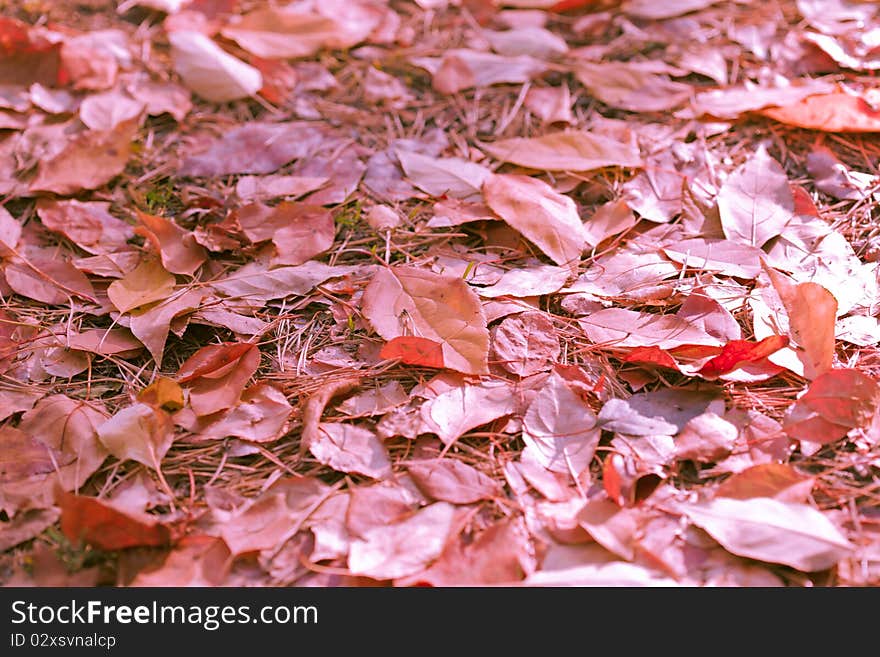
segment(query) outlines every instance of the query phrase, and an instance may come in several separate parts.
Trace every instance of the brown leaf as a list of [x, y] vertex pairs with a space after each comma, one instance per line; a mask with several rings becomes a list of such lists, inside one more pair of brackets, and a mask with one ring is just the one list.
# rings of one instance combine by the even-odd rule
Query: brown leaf
[[804, 376], [810, 380], [830, 370], [833, 364], [835, 352], [835, 329], [838, 306], [837, 300], [831, 292], [817, 283], [809, 282], [794, 284], [773, 269], [767, 268], [768, 275], [788, 314], [789, 332], [793, 340], [804, 352], [799, 356], [804, 365]]
[[332, 422], [318, 424], [317, 439], [310, 443], [309, 450], [318, 461], [340, 472], [359, 474], [381, 480], [391, 475], [391, 462], [385, 447], [373, 432], [359, 426], [343, 423]]
[[862, 133], [880, 132], [880, 112], [860, 96], [842, 92], [821, 95], [812, 95], [792, 104], [764, 109], [760, 113], [765, 116], [785, 124], [802, 128], [827, 132]]
[[138, 211], [138, 218], [142, 225], [137, 228], [136, 232], [148, 239], [153, 246], [159, 253], [163, 266], [170, 272], [178, 274], [192, 275], [205, 260], [207, 256], [205, 249], [196, 242], [191, 232], [187, 231], [179, 226], [173, 221], [162, 217], [151, 215]]
[[778, 236], [794, 214], [794, 201], [785, 172], [779, 164], [768, 155], [765, 148], [761, 147], [753, 156], [727, 179], [719, 191], [717, 200], [723, 230], [726, 237], [732, 241], [761, 248], [769, 239]]
[[410, 150], [398, 149], [396, 155], [407, 178], [418, 188], [435, 197], [449, 196], [454, 198], [471, 199], [478, 197], [484, 182], [491, 174], [490, 170], [484, 166], [458, 158], [434, 158]]
[[421, 406], [421, 415], [424, 423], [422, 433], [432, 431], [447, 445], [454, 443], [461, 435], [475, 428], [511, 414], [515, 409], [513, 391], [509, 384], [496, 382], [479, 385], [466, 385], [453, 388], [436, 396]]
[[232, 436], [251, 442], [261, 443], [275, 441], [287, 431], [288, 425], [287, 421], [293, 409], [282, 392], [276, 388], [266, 383], [258, 383], [244, 391], [239, 402], [220, 417], [207, 423], [199, 423], [194, 429], [199, 435], [220, 438]]
[[66, 493], [62, 493], [58, 501], [61, 511], [61, 530], [68, 539], [75, 544], [82, 542], [102, 550], [118, 550], [135, 547], [163, 546], [170, 542], [170, 533], [168, 528], [148, 516], [138, 517], [119, 511], [111, 505], [96, 498]]
[[506, 174], [496, 174], [488, 178], [483, 185], [483, 193], [486, 203], [508, 224], [537, 246], [557, 264], [570, 267], [575, 271], [585, 244], [586, 236], [574, 202], [568, 197], [559, 193], [542, 181], [527, 176]]
[[693, 88], [689, 85], [672, 81], [666, 76], [654, 71], [653, 63], [629, 62], [606, 62], [602, 63], [580, 62], [575, 67], [575, 76], [593, 96], [609, 106], [636, 112], [657, 112], [672, 109], [684, 103], [693, 94]]
[[526, 377], [544, 370], [549, 362], [555, 360], [559, 355], [561, 345], [552, 321], [542, 312], [526, 312], [504, 319], [492, 333], [492, 348], [495, 362], [508, 371], [521, 377]]
[[362, 309], [365, 316], [379, 335], [388, 341], [415, 331], [420, 336], [442, 343], [443, 360], [447, 368], [466, 373], [481, 374], [487, 372], [488, 332], [479, 300], [471, 288], [460, 278], [442, 276], [409, 265], [378, 269], [364, 292]]
[[877, 405], [880, 400], [880, 384], [865, 373], [854, 369], [835, 369], [819, 376], [811, 382], [807, 392], [790, 407], [783, 423], [786, 433], [793, 438], [820, 444], [832, 443], [844, 437], [850, 429], [867, 426], [876, 412]]
[[553, 373], [529, 406], [523, 419], [523, 440], [543, 466], [553, 472], [571, 474], [575, 479], [589, 467], [601, 436], [596, 417], [586, 402], [577, 395], [560, 375]]
[[213, 142], [205, 152], [185, 158], [181, 166], [180, 175], [198, 177], [214, 177], [237, 173], [265, 174], [272, 173], [292, 160], [304, 157], [320, 146], [326, 137], [325, 131], [309, 122], [270, 123], [249, 122], [225, 133], [223, 137]]
[[787, 565], [799, 570], [810, 572], [830, 568], [852, 552], [853, 547], [825, 515], [808, 505], [783, 502], [768, 498], [753, 498], [745, 500], [717, 498], [703, 503], [685, 505], [683, 510], [690, 520], [706, 531], [731, 553], [758, 560]]
[[733, 450], [738, 434], [737, 427], [725, 419], [711, 412], [707, 412], [689, 420], [675, 439], [675, 457], [684, 460], [691, 460], [702, 463], [709, 463], [717, 461], [725, 457]]
[[484, 499], [491, 499], [499, 495], [500, 489], [495, 481], [475, 468], [453, 459], [440, 458], [414, 461], [408, 461], [405, 465], [408, 472], [423, 493], [434, 500], [450, 502], [456, 504], [469, 504]]
[[505, 585], [520, 581], [524, 577], [523, 564], [528, 553], [527, 539], [520, 523], [509, 520], [503, 520], [492, 525], [470, 541], [461, 536], [448, 544], [434, 564], [425, 571], [394, 581], [397, 586], [421, 586], [426, 584], [435, 587]]
[[199, 307], [206, 294], [195, 290], [187, 290], [174, 295], [152, 307], [131, 312], [130, 330], [144, 345], [150, 352], [157, 364], [161, 364], [167, 338], [172, 320], [178, 316], [192, 311]]
[[170, 43], [174, 69], [190, 89], [207, 100], [215, 102], [225, 102], [254, 96], [264, 84], [259, 70], [246, 64], [223, 50], [207, 36], [198, 32], [186, 30], [177, 30], [169, 33], [168, 38]]
[[269, 269], [261, 263], [252, 262], [234, 271], [224, 278], [215, 281], [211, 284], [217, 291], [226, 296], [254, 301], [264, 301], [281, 298], [293, 295], [302, 296], [311, 291], [315, 286], [333, 278], [348, 275], [355, 268], [341, 265], [332, 266], [316, 261], [309, 261], [301, 265]]
[[634, 145], [621, 143], [610, 138], [582, 131], [565, 131], [532, 138], [515, 138], [497, 141], [484, 146], [484, 150], [498, 160], [509, 162], [530, 168], [551, 171], [587, 171], [609, 166], [638, 167], [643, 163], [638, 150]]
[[760, 497], [775, 498], [785, 502], [806, 503], [815, 482], [814, 478], [802, 474], [790, 465], [781, 463], [765, 463], [753, 466], [733, 475], [722, 483], [715, 491], [715, 496], [742, 500]]
[[87, 131], [74, 136], [57, 155], [39, 162], [37, 174], [29, 187], [30, 191], [48, 191], [63, 195], [74, 194], [84, 189], [97, 189], [110, 181], [123, 171], [131, 153], [133, 139], [137, 130], [137, 120], [132, 120], [121, 123], [111, 131]]
[[232, 563], [232, 556], [228, 547], [222, 539], [198, 534], [186, 536], [177, 543], [159, 567], [140, 571], [128, 586], [135, 587], [195, 587], [222, 586]]
[[268, 59], [287, 59], [312, 56], [323, 48], [339, 46], [345, 36], [340, 27], [334, 20], [314, 13], [297, 12], [281, 9], [267, 8], [252, 11], [240, 17], [234, 18], [222, 31], [223, 36], [234, 41], [245, 50], [260, 57]]
[[108, 451], [122, 461], [132, 459], [154, 470], [160, 470], [161, 461], [172, 444], [174, 436], [172, 423], [168, 414], [162, 410], [143, 403], [136, 403], [119, 411], [111, 418], [97, 427], [98, 438]]
[[80, 487], [100, 466], [108, 453], [98, 441], [96, 428], [107, 419], [101, 403], [77, 401], [61, 394], [46, 396], [22, 416], [19, 428], [48, 447], [59, 452], [57, 475], [59, 483], [64, 490], [74, 490]]
[[60, 201], [41, 199], [37, 203], [36, 209], [44, 226], [65, 236], [87, 252], [94, 254], [107, 253], [125, 249], [127, 240], [134, 236], [134, 230], [126, 223], [109, 214], [110, 202], [95, 202], [85, 203], [74, 200]]
[[143, 260], [136, 268], [120, 279], [112, 282], [107, 289], [107, 295], [111, 302], [122, 314], [154, 302], [167, 299], [172, 293], [176, 284], [176, 278], [165, 269], [156, 258], [152, 257]]
[[365, 532], [363, 538], [353, 539], [348, 559], [348, 567], [352, 573], [380, 579], [391, 579], [411, 575], [424, 569], [442, 553], [452, 528], [455, 515], [455, 507], [445, 502], [437, 502], [428, 506], [406, 519], [394, 524], [376, 527]]
[[297, 533], [311, 513], [333, 492], [333, 488], [312, 477], [299, 477], [279, 480], [257, 498], [247, 503], [221, 525], [221, 535], [233, 555], [237, 555], [280, 547], [289, 538]]
[[189, 404], [198, 416], [209, 415], [232, 406], [238, 402], [247, 383], [259, 367], [260, 355], [258, 347], [251, 343], [224, 343], [217, 345], [211, 345], [202, 348], [181, 365], [178, 375], [178, 382], [190, 384]]
[[17, 258], [7, 263], [4, 270], [6, 280], [12, 290], [21, 295], [51, 305], [69, 305], [72, 294], [88, 300], [95, 301], [95, 290], [86, 276], [69, 262], [50, 256], [49, 252], [38, 251], [30, 253], [26, 259]]
[[5, 551], [37, 536], [49, 527], [55, 524], [59, 517], [60, 513], [57, 509], [31, 509], [17, 513], [11, 520], [2, 522], [0, 534], [0, 550]]

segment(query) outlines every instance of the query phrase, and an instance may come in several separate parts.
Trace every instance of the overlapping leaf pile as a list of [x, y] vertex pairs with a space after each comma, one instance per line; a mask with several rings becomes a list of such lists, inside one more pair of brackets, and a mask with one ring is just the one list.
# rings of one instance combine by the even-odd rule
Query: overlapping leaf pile
[[241, 0], [125, 0], [114, 11], [74, 12], [67, 3], [34, 4], [0, 20], [0, 534], [3, 581], [20, 584], [219, 585], [752, 585], [880, 583], [877, 476], [880, 465], [880, 390], [876, 143], [856, 133], [880, 132], [873, 77], [878, 7], [868, 2], [581, 1], [307, 0], [286, 6]]

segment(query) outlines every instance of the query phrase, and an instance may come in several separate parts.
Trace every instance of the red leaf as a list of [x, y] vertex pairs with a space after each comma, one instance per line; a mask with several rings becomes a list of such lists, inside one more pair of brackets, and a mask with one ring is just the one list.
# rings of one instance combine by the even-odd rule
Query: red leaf
[[169, 543], [170, 533], [167, 527], [155, 521], [137, 518], [120, 511], [99, 499], [63, 492], [59, 499], [61, 510], [61, 530], [68, 539], [73, 542], [82, 541], [103, 550], [116, 550], [139, 546], [161, 546]]
[[678, 370], [678, 365], [669, 352], [656, 346], [651, 346], [647, 347], [637, 347], [632, 349], [622, 360], [624, 362], [632, 362], [642, 364], [648, 364]]
[[178, 383], [185, 383], [204, 376], [222, 374], [218, 371], [239, 360], [247, 352], [255, 346], [250, 343], [224, 343], [216, 345], [210, 345], [201, 349], [183, 363], [178, 372]]
[[788, 345], [789, 340], [786, 336], [772, 335], [758, 342], [754, 342], [743, 340], [731, 340], [723, 348], [721, 353], [710, 360], [700, 369], [699, 374], [706, 378], [713, 378], [729, 372], [744, 364], [758, 361], [765, 358]]
[[425, 338], [413, 336], [398, 336], [387, 342], [380, 351], [380, 357], [384, 359], [399, 359], [404, 364], [435, 368], [445, 368], [441, 343]]
[[596, 0], [561, 0], [547, 9], [550, 11], [560, 13], [589, 6], [596, 4]]
[[804, 215], [820, 217], [819, 211], [814, 202], [807, 191], [803, 186], [795, 184], [790, 184], [790, 188], [794, 199], [794, 213], [797, 215]]

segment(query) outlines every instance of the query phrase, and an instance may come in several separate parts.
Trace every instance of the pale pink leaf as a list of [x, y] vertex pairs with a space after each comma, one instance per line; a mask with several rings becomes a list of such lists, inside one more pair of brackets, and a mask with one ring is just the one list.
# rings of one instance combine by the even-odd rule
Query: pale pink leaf
[[338, 471], [363, 475], [381, 480], [391, 475], [391, 463], [386, 448], [373, 432], [358, 426], [342, 423], [319, 423], [318, 428], [318, 438], [310, 443], [309, 450], [318, 461]]
[[611, 166], [634, 167], [641, 166], [642, 160], [637, 147], [633, 144], [626, 144], [607, 137], [582, 131], [568, 131], [548, 134], [540, 137], [528, 138], [513, 138], [494, 142], [483, 147], [485, 151], [498, 160], [530, 168], [551, 171], [586, 171]]

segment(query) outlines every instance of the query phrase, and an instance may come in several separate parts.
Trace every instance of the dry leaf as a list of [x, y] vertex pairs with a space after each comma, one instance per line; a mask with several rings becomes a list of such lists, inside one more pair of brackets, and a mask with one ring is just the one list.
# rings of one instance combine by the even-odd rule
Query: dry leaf
[[387, 342], [380, 351], [379, 356], [384, 359], [397, 359], [404, 364], [440, 369], [444, 368], [443, 347], [441, 343], [425, 338], [413, 336], [398, 336]]
[[138, 234], [146, 237], [158, 252], [165, 268], [170, 272], [178, 274], [191, 275], [200, 267], [207, 257], [207, 253], [201, 245], [197, 244], [192, 234], [179, 226], [173, 220], [138, 212], [138, 217], [141, 224], [136, 230]]
[[215, 102], [225, 102], [254, 96], [263, 85], [262, 76], [258, 70], [227, 53], [209, 38], [202, 33], [190, 31], [175, 31], [168, 34], [175, 70], [190, 89], [207, 100]]
[[379, 335], [388, 340], [414, 332], [418, 335], [442, 344], [443, 360], [446, 367], [465, 373], [480, 374], [487, 372], [488, 333], [479, 300], [470, 287], [460, 278], [441, 276], [428, 271], [406, 266], [378, 269], [364, 292], [362, 309], [365, 316]]
[[88, 131], [80, 133], [69, 140], [62, 150], [48, 159], [40, 160], [36, 176], [28, 188], [32, 191], [48, 191], [63, 195], [74, 194], [85, 189], [96, 189], [104, 185], [123, 172], [132, 150], [132, 141], [137, 130], [137, 120], [130, 120], [119, 124], [111, 131]]
[[353, 574], [364, 575], [378, 579], [391, 579], [411, 575], [424, 569], [441, 554], [449, 537], [455, 515], [455, 507], [445, 502], [437, 502], [426, 507], [408, 518], [397, 523], [376, 527], [365, 532], [362, 538], [353, 539], [348, 559], [348, 568]]
[[548, 134], [541, 137], [529, 138], [515, 138], [497, 141], [484, 146], [484, 150], [496, 159], [530, 168], [551, 171], [587, 171], [609, 166], [638, 167], [643, 163], [638, 150], [634, 145], [616, 141], [610, 138], [582, 131], [569, 131]]
[[754, 498], [746, 500], [718, 498], [699, 504], [685, 505], [682, 509], [692, 522], [704, 529], [726, 549], [736, 555], [773, 563], [780, 563], [802, 571], [811, 572], [830, 568], [852, 552], [853, 547], [825, 515], [808, 505], [783, 502], [768, 498]]
[[344, 423], [320, 423], [318, 426], [317, 439], [310, 442], [309, 450], [318, 461], [340, 472], [359, 474], [377, 479], [388, 478], [391, 474], [391, 464], [387, 451], [382, 443], [373, 432], [361, 427]]
[[575, 204], [570, 198], [559, 193], [542, 181], [527, 176], [506, 174], [496, 174], [488, 178], [483, 185], [483, 194], [487, 204], [495, 212], [508, 224], [537, 246], [557, 264], [570, 267], [575, 271], [585, 244], [586, 236]]
[[415, 186], [435, 197], [450, 196], [455, 198], [472, 199], [479, 197], [484, 181], [492, 174], [487, 167], [458, 158], [434, 158], [411, 151], [400, 149], [395, 152], [406, 176]]
[[469, 385], [453, 388], [438, 395], [421, 406], [421, 415], [424, 423], [423, 432], [433, 431], [447, 446], [454, 443], [460, 436], [473, 429], [510, 414], [515, 410], [515, 402], [510, 385], [502, 383], [487, 383], [479, 386]]
[[774, 107], [763, 110], [761, 114], [785, 124], [803, 128], [828, 132], [842, 132], [867, 133], [880, 132], [880, 113], [862, 97], [842, 92], [823, 95], [812, 95], [792, 104], [786, 104], [781, 107]]
[[407, 471], [421, 491], [432, 500], [450, 502], [456, 504], [469, 504], [484, 499], [491, 499], [501, 493], [498, 484], [492, 479], [475, 468], [453, 459], [438, 458], [434, 459], [407, 461], [406, 466]]
[[235, 19], [222, 29], [222, 35], [234, 41], [248, 52], [266, 59], [286, 59], [311, 56], [324, 47], [337, 46], [342, 36], [339, 25], [333, 20], [318, 14], [297, 12], [271, 8], [255, 10]]
[[94, 254], [108, 253], [125, 249], [127, 240], [134, 237], [134, 230], [126, 223], [109, 214], [110, 203], [102, 202], [85, 203], [75, 200], [58, 201], [45, 199], [40, 199], [37, 203], [36, 209], [44, 226], [54, 231], [61, 233], [87, 252]]
[[61, 509], [61, 530], [67, 539], [76, 544], [83, 542], [102, 550], [111, 551], [134, 547], [167, 545], [170, 541], [170, 532], [168, 528], [145, 514], [137, 516], [120, 511], [110, 504], [96, 498], [64, 493], [59, 498], [59, 505]]
[[521, 377], [527, 377], [544, 370], [549, 362], [555, 361], [559, 354], [561, 347], [555, 326], [546, 314], [538, 312], [526, 312], [504, 319], [492, 333], [492, 345], [493, 361], [508, 371]]
[[523, 421], [523, 440], [545, 468], [557, 473], [570, 473], [575, 479], [589, 467], [602, 433], [597, 426], [597, 418], [585, 401], [578, 396], [557, 373], [553, 373], [529, 406]]
[[161, 463], [173, 440], [173, 427], [168, 414], [160, 409], [141, 403], [137, 403], [121, 410], [97, 428], [98, 438], [111, 454], [122, 460], [134, 460], [158, 471]]
[[136, 268], [122, 278], [111, 283], [107, 289], [107, 295], [111, 302], [122, 314], [144, 305], [166, 299], [171, 295], [176, 284], [176, 278], [167, 271], [156, 258], [147, 258]]
[[674, 108], [684, 103], [694, 91], [690, 85], [671, 81], [668, 77], [651, 71], [649, 67], [637, 62], [615, 62], [601, 63], [581, 62], [575, 65], [575, 75], [593, 96], [609, 106], [636, 112], [658, 112]]
[[237, 404], [247, 383], [259, 367], [260, 361], [260, 351], [254, 343], [223, 343], [202, 348], [182, 364], [178, 372], [178, 382], [189, 385], [189, 405], [198, 416], [207, 416]]
[[762, 147], [729, 177], [719, 191], [717, 200], [723, 230], [726, 238], [732, 241], [760, 248], [770, 239], [779, 235], [794, 213], [794, 201], [785, 172], [779, 164], [767, 154], [766, 149]]

